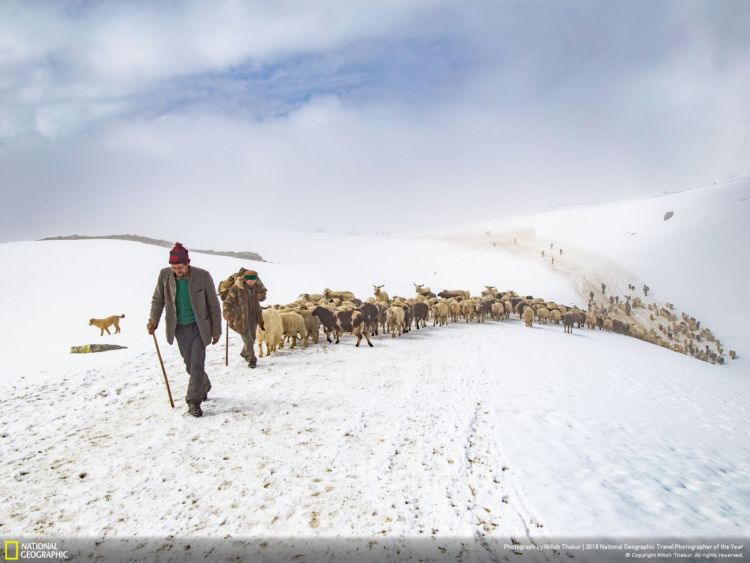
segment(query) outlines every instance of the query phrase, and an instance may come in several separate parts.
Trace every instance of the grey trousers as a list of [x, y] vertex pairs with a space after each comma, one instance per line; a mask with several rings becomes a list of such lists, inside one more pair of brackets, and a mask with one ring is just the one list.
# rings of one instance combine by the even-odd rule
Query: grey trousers
[[177, 324], [175, 334], [179, 349], [185, 363], [186, 370], [190, 377], [185, 400], [189, 403], [195, 403], [199, 405], [203, 400], [211, 383], [204, 369], [206, 350], [196, 323], [184, 325]]
[[254, 350], [254, 344], [256, 337], [257, 323], [249, 323], [249, 329], [248, 333], [241, 333], [244, 345], [242, 350], [241, 355], [245, 360], [249, 362], [249, 360], [256, 357]]

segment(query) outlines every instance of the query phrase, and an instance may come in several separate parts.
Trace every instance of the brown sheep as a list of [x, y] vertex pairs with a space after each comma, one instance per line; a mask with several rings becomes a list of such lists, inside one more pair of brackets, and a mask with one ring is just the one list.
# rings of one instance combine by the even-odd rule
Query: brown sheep
[[[368, 333], [372, 335], [379, 335], [379, 307], [374, 303], [364, 303], [359, 309], [362, 313], [366, 328]], [[380, 302], [385, 305], [384, 301]]]
[[476, 315], [475, 304], [474, 300], [470, 299], [461, 302], [461, 312], [467, 323], [475, 318]]
[[324, 307], [318, 306], [312, 312], [313, 315], [319, 318], [327, 337], [328, 342], [331, 342], [330, 334], [334, 332], [336, 339], [336, 344], [339, 343], [341, 334], [345, 332], [350, 333], [357, 338], [355, 346], [358, 347], [363, 336], [364, 336], [369, 346], [374, 347], [369, 337], [362, 312], [358, 310], [348, 311], [332, 312]]
[[590, 313], [586, 315], [586, 327], [590, 329], [594, 329], [596, 326], [596, 315]]
[[577, 313], [569, 311], [565, 313], [561, 316], [562, 323], [564, 327], [564, 332], [572, 334], [572, 330], [578, 318]]
[[493, 320], [498, 321], [502, 321], [505, 317], [505, 308], [502, 302], [496, 302], [491, 305], [492, 316]]

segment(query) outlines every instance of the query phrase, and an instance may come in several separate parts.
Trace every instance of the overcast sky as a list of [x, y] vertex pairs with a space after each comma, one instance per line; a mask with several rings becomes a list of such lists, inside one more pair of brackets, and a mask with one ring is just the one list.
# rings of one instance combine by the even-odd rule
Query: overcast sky
[[750, 171], [750, 7], [748, 0], [502, 1], [379, 0], [375, 2], [327, 1], [63, 2], [0, 1], [0, 242], [66, 234], [139, 234], [211, 245], [218, 230], [240, 234], [264, 225], [333, 231], [398, 232], [496, 217], [692, 188]]

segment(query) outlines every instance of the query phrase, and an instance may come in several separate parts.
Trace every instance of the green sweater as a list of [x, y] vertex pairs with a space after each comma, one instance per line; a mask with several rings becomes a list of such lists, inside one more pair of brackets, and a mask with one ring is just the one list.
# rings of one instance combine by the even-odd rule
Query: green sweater
[[189, 284], [189, 279], [176, 279], [176, 298], [177, 324], [183, 325], [188, 324], [195, 323], [196, 321], [190, 298], [188, 286]]

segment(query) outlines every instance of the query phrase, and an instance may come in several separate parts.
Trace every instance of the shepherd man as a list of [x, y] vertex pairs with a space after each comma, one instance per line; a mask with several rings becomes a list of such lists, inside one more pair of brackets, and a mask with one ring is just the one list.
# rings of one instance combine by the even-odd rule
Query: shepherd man
[[251, 368], [255, 368], [257, 364], [257, 359], [254, 348], [257, 327], [260, 326], [261, 330], [265, 330], [260, 302], [265, 301], [267, 293], [266, 288], [255, 270], [240, 268], [239, 273], [234, 276], [235, 281], [229, 289], [223, 304], [223, 316], [230, 328], [241, 335], [244, 344], [241, 355]]

